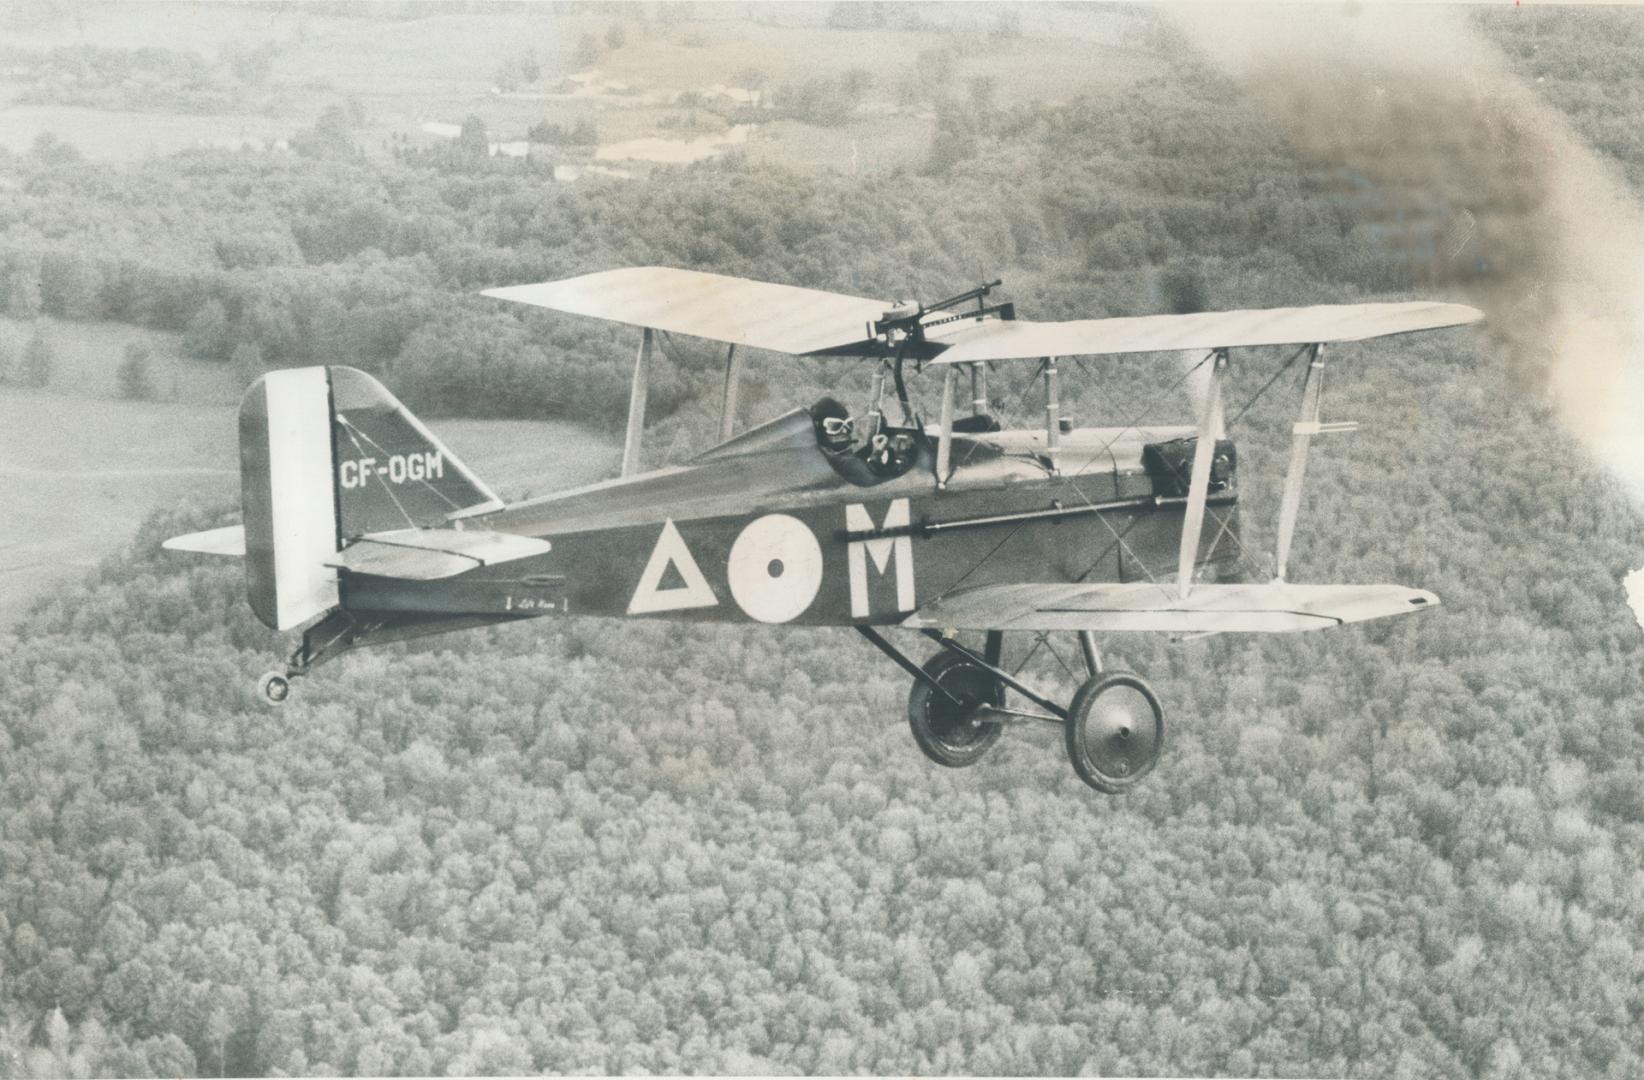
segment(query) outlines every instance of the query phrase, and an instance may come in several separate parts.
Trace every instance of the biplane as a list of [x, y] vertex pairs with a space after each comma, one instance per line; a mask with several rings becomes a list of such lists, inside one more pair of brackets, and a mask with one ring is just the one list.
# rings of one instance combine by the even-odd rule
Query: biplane
[[[908, 718], [918, 748], [943, 767], [974, 765], [1012, 724], [1057, 724], [1076, 775], [1103, 793], [1124, 793], [1153, 769], [1164, 743], [1164, 713], [1157, 695], [1139, 674], [1104, 667], [1097, 634], [1151, 632], [1182, 636], [1307, 631], [1432, 609], [1433, 593], [1397, 584], [1294, 584], [1286, 576], [1312, 438], [1354, 426], [1319, 419], [1326, 345], [1464, 325], [1482, 317], [1471, 307], [1435, 302], [1375, 303], [1047, 322], [1016, 319], [1013, 303], [991, 302], [995, 281], [934, 303], [897, 303], [680, 269], [647, 266], [487, 291], [485, 296], [640, 329], [620, 477], [508, 505], [372, 376], [345, 365], [271, 371], [250, 387], [239, 414], [243, 525], [170, 539], [168, 549], [243, 556], [250, 608], [270, 628], [303, 631], [284, 668], [263, 676], [259, 692], [272, 704], [290, 696], [291, 680], [356, 647], [517, 619], [585, 615], [853, 628], [911, 676]], [[1237, 447], [1223, 436], [1224, 388], [1235, 349], [1283, 345], [1304, 368], [1270, 580], [1240, 573]], [[1067, 358], [1191, 351], [1209, 372], [1196, 427], [1081, 427], [1062, 409], [1061, 370]], [[689, 461], [643, 472], [638, 468], [653, 352], [678, 334], [726, 346], [720, 442]], [[734, 432], [743, 349], [810, 357], [859, 357], [875, 365], [870, 400], [854, 411], [831, 397]], [[1070, 635], [1083, 662], [1083, 683], [1065, 704], [1002, 663], [1006, 634]], [[990, 407], [988, 371], [1012, 363], [1043, 391], [1043, 424], [1005, 430]], [[922, 411], [908, 393], [909, 371], [940, 377], [935, 412]], [[919, 663], [886, 634], [902, 628], [934, 641], [936, 653]]]

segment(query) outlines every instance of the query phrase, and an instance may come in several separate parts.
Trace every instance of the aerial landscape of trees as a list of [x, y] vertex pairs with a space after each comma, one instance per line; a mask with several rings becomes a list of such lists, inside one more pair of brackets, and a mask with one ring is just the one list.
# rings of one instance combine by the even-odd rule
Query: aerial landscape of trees
[[[1179, 642], [1113, 635], [1109, 660], [1148, 674], [1169, 712], [1168, 748], [1156, 775], [1124, 799], [1096, 797], [1067, 770], [1058, 735], [1015, 730], [975, 769], [943, 771], [916, 752], [903, 719], [907, 678], [848, 632], [548, 619], [362, 652], [316, 672], [279, 713], [257, 707], [251, 684], [287, 646], [248, 613], [238, 565], [162, 554], [161, 538], [234, 520], [235, 507], [163, 508], [127, 548], [0, 636], [0, 1076], [794, 1072], [1628, 1077], [1643, 1071], [1644, 640], [1619, 583], [1644, 557], [1644, 514], [1509, 373], [1481, 329], [1335, 349], [1326, 409], [1363, 429], [1315, 451], [1292, 571], [1298, 580], [1403, 582], [1435, 590], [1445, 606], [1417, 617], [1323, 633]], [[341, 361], [371, 370], [426, 416], [560, 416], [610, 423], [622, 412], [634, 335], [598, 324], [506, 309], [477, 290], [624, 265], [678, 265], [886, 298], [943, 296], [998, 272], [1029, 318], [1426, 296], [1433, 278], [1408, 246], [1382, 242], [1363, 200], [1308, 163], [1209, 66], [1172, 52], [1169, 67], [1114, 99], [998, 105], [959, 154], [937, 142], [922, 167], [861, 176], [723, 159], [636, 180], [555, 185], [516, 161], [190, 153], [91, 167], [46, 146], [0, 157], [0, 311], [20, 319], [105, 320], [174, 331], [195, 358], [245, 369]], [[1644, 159], [1592, 98], [1621, 92], [1580, 75], [1579, 55], [1637, 56], [1636, 15], [1572, 13], [1527, 50], [1515, 25], [1484, 27], [1631, 178]], [[657, 461], [706, 446], [719, 375], [708, 348], [660, 355], [651, 393]], [[1153, 361], [1117, 360], [1070, 378], [1081, 419], [1182, 421], [1191, 408]], [[1291, 404], [1264, 395], [1238, 423], [1247, 542], [1269, 547]], [[866, 376], [843, 361], [783, 361], [750, 371], [749, 420]], [[1234, 404], [1255, 398], [1277, 358], [1260, 354], [1234, 374]], [[1035, 671], [1065, 695], [1076, 680], [1041, 654]], [[129, 353], [121, 387], [145, 393], [145, 356]], [[1003, 411], [1032, 417], [1004, 375]]]

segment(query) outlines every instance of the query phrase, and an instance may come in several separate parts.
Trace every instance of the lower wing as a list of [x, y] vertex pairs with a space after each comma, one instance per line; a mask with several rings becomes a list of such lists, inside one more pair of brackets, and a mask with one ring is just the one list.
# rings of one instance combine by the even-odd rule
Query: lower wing
[[980, 586], [952, 593], [917, 610], [903, 622], [906, 627], [954, 630], [1119, 631], [1182, 633], [1273, 633], [1325, 629], [1346, 623], [1416, 612], [1439, 606], [1439, 598], [1431, 592], [1399, 585], [1308, 585], [1278, 582], [1263, 584], [1196, 584], [1186, 598], [1178, 597], [1174, 584], [1136, 583], [1112, 584], [1005, 584]]

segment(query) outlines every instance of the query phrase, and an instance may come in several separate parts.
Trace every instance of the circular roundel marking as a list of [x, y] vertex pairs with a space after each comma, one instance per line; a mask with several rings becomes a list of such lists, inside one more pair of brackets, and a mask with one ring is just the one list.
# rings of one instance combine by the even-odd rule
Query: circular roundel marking
[[808, 526], [793, 516], [772, 513], [752, 521], [742, 531], [729, 552], [728, 581], [733, 596], [746, 615], [765, 623], [786, 623], [804, 612], [814, 599], [822, 583], [823, 561], [820, 544]]

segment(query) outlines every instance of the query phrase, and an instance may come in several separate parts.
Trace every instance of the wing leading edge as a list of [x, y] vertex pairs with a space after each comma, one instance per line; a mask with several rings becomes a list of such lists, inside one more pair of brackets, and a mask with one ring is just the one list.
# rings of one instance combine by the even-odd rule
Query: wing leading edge
[[1275, 633], [1324, 629], [1348, 623], [1426, 610], [1441, 604], [1438, 596], [1428, 591], [1395, 585], [1197, 584], [1186, 598], [1178, 597], [1173, 586], [1154, 583], [1117, 584], [1006, 584], [982, 586], [957, 592], [919, 609], [901, 624], [907, 627], [958, 630], [992, 630], [1202, 633]]
[[881, 318], [891, 305], [884, 301], [697, 271], [660, 267], [634, 267], [599, 272], [557, 281], [484, 290], [481, 295], [621, 323], [796, 355], [863, 343], [868, 323]]
[[1244, 310], [1052, 322], [986, 320], [946, 336], [947, 348], [935, 358], [935, 363], [957, 363], [1056, 356], [1079, 356], [1344, 342], [1465, 325], [1483, 319], [1483, 313], [1466, 305], [1421, 301]]
[[[551, 282], [487, 289], [481, 295], [572, 314], [788, 354], [876, 355], [887, 344], [874, 341], [872, 326], [896, 306], [886, 301], [692, 270], [653, 266], [607, 270]], [[922, 357], [946, 363], [1346, 342], [1465, 325], [1484, 317], [1478, 309], [1453, 303], [1415, 301], [1258, 309], [1050, 322], [990, 317], [937, 321], [915, 351]]]

